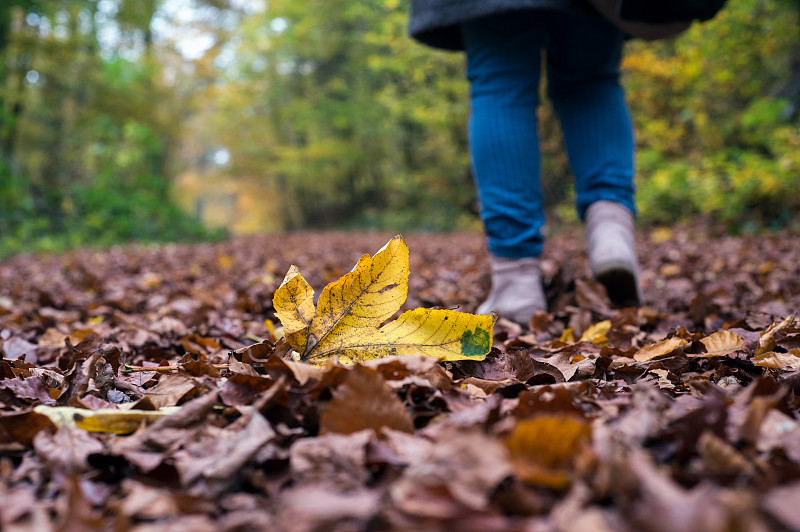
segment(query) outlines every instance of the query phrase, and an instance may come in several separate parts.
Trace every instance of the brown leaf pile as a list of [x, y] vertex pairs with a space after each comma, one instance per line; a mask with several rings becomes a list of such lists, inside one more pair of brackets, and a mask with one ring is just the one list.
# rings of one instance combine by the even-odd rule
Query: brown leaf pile
[[[800, 530], [800, 330], [793, 314], [800, 301], [800, 240], [787, 233], [761, 237], [709, 239], [697, 230], [647, 234], [640, 247], [647, 306], [637, 310], [612, 308], [602, 288], [588, 279], [582, 244], [572, 233], [550, 239], [544, 269], [552, 313], [537, 315], [526, 329], [501, 321], [496, 327], [495, 348], [485, 362], [439, 363], [423, 356], [389, 359], [350, 369], [332, 364], [325, 370], [285, 361], [270, 299], [290, 263], [301, 265], [315, 289], [339, 277], [364, 253], [380, 247], [388, 235], [293, 234], [207, 246], [134, 247], [42, 257], [17, 257], [0, 264], [0, 530], [288, 530], [664, 531]], [[408, 308], [438, 306], [473, 311], [488, 287], [482, 238], [475, 235], [410, 236], [411, 268]], [[37, 405], [150, 410], [176, 405], [182, 408], [125, 436], [56, 425], [33, 408]], [[148, 369], [160, 365], [181, 366], [179, 371]], [[126, 364], [143, 370], [125, 373]]]

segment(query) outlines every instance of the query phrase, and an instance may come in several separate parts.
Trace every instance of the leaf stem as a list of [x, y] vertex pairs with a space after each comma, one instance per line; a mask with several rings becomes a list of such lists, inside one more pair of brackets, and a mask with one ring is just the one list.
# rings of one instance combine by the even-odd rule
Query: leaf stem
[[[157, 372], [162, 373], [181, 370], [183, 366], [134, 366], [126, 364], [122, 368], [122, 373], [125, 374], [140, 372]], [[227, 364], [212, 364], [212, 367], [219, 369], [226, 369], [230, 366]]]

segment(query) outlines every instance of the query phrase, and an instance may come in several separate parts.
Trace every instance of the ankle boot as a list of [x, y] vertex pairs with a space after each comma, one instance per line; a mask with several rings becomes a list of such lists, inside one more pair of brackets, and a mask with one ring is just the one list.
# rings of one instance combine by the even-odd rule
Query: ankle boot
[[638, 279], [639, 273], [634, 234], [634, 220], [631, 211], [617, 202], [601, 200], [589, 205], [585, 215], [588, 258], [593, 278], [604, 285], [612, 302], [620, 306], [637, 306], [643, 301]]
[[490, 256], [492, 286], [487, 300], [480, 305], [476, 312], [480, 314], [489, 314], [493, 311], [505, 318], [527, 326], [536, 311], [547, 311], [547, 303], [542, 286], [540, 264], [537, 258], [531, 257], [516, 259], [512, 259]]

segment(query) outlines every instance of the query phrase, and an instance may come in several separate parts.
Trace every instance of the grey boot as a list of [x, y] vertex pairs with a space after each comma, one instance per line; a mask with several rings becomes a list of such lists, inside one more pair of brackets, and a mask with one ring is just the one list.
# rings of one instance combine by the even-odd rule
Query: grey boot
[[542, 285], [540, 264], [537, 258], [531, 257], [516, 259], [501, 258], [491, 255], [490, 260], [492, 284], [488, 299], [477, 308], [477, 314], [489, 314], [492, 310], [507, 319], [523, 324], [527, 324], [537, 311], [547, 311], [547, 304]]
[[639, 284], [639, 272], [634, 235], [634, 220], [632, 212], [617, 202], [601, 200], [589, 205], [585, 215], [588, 258], [593, 278], [604, 285], [613, 303], [622, 306], [638, 305], [643, 301]]

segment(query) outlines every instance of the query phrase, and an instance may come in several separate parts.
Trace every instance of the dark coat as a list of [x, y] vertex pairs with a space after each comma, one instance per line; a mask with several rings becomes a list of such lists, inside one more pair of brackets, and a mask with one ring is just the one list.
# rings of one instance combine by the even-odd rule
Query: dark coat
[[450, 50], [462, 50], [463, 46], [461, 37], [460, 24], [481, 17], [509, 11], [529, 9], [549, 9], [588, 13], [591, 9], [581, 0], [411, 0], [411, 13], [409, 23], [409, 34], [418, 41], [434, 47]]

